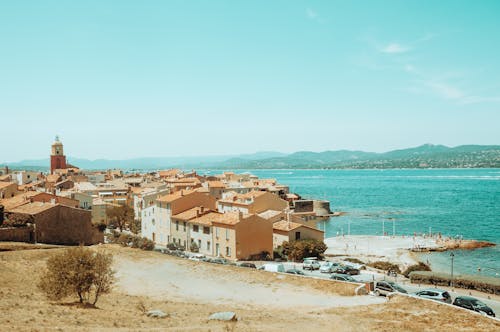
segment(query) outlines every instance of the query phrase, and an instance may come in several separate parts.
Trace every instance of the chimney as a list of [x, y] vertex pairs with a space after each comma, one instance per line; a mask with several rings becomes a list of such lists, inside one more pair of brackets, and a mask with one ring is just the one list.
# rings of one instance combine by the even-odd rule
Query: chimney
[[200, 210], [197, 209], [196, 212], [196, 216], [197, 218], [200, 217]]
[[204, 212], [204, 208], [202, 205], [200, 210], [201, 214], [205, 213]]
[[243, 212], [239, 211], [238, 214], [238, 219], [241, 220], [242, 220], [243, 216]]

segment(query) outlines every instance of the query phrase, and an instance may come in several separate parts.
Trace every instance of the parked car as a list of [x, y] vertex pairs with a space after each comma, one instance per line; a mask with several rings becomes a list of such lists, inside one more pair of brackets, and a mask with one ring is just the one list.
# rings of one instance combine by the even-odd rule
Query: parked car
[[425, 290], [419, 291], [413, 294], [417, 296], [430, 299], [435, 300], [437, 301], [451, 304], [452, 303], [450, 294], [446, 291], [438, 289], [429, 289]]
[[289, 269], [285, 271], [287, 272], [285, 273], [300, 275], [305, 275], [304, 272], [298, 269]]
[[332, 273], [339, 265], [338, 263], [330, 262], [324, 262], [320, 267], [319, 271], [322, 273]]
[[243, 262], [238, 265], [241, 267], [254, 268], [255, 270], [256, 266], [254, 263], [245, 262]]
[[387, 296], [387, 294], [396, 292], [403, 293], [407, 293], [407, 291], [397, 284], [393, 282], [389, 281], [380, 281], [375, 283], [374, 292], [376, 295], [380, 295]]
[[453, 302], [453, 306], [454, 305], [481, 313], [483, 313], [489, 316], [495, 317], [495, 314], [493, 310], [485, 304], [479, 300], [473, 297], [467, 296], [457, 296]]
[[303, 262], [303, 267], [304, 271], [306, 269], [313, 271], [311, 270], [319, 270], [320, 268], [320, 263], [316, 260], [318, 259], [310, 259], [306, 258]]
[[227, 264], [227, 260], [223, 258], [215, 257], [217, 258], [212, 258], [208, 261], [211, 263], [220, 264]]
[[260, 269], [270, 272], [285, 272], [284, 265], [280, 263], [266, 263], [268, 264], [264, 264]]
[[189, 257], [189, 260], [198, 261], [202, 261], [206, 258], [205, 255], [201, 254], [194, 254]]
[[349, 266], [338, 266], [334, 271], [334, 273], [342, 274], [355, 275], [359, 275], [360, 273], [361, 272], [357, 269], [353, 267]]
[[350, 275], [346, 274], [339, 274], [335, 273], [330, 276], [330, 279], [334, 280], [347, 281], [351, 282], [355, 282], [355, 278], [354, 280]]

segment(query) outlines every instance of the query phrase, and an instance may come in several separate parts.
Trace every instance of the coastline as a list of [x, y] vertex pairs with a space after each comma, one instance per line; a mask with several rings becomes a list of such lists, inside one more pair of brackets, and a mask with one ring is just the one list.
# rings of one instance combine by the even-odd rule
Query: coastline
[[421, 261], [429, 265], [428, 260], [424, 262], [422, 253], [439, 252], [451, 250], [472, 250], [478, 248], [482, 248], [495, 246], [495, 244], [487, 241], [465, 240], [451, 239], [447, 238], [416, 236], [412, 237], [404, 236], [383, 236], [361, 235], [351, 235], [347, 236], [337, 236], [324, 239], [328, 247], [325, 253], [326, 256], [341, 256], [357, 258], [364, 262], [385, 261], [399, 265], [402, 270]]

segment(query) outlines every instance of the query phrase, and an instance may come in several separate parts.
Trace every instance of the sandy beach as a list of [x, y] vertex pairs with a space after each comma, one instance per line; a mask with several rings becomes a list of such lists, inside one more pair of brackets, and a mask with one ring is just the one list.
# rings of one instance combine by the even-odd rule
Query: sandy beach
[[335, 256], [344, 256], [355, 257], [366, 262], [371, 262], [380, 260], [394, 263], [400, 265], [400, 267], [405, 268], [413, 264], [417, 263], [417, 259], [410, 249], [415, 248], [419, 248], [438, 249], [442, 247], [436, 238], [418, 236], [414, 237], [390, 236], [354, 236], [341, 236], [324, 239], [329, 249], [324, 254]]

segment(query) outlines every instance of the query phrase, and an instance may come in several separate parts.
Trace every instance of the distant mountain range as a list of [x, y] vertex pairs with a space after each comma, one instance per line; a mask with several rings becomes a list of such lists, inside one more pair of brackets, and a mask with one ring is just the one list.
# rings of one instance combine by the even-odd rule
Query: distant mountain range
[[[196, 169], [204, 168], [225, 169], [281, 169], [304, 168], [308, 169], [319, 168], [349, 169], [390, 168], [500, 168], [500, 145], [464, 145], [451, 148], [443, 145], [426, 144], [418, 147], [391, 151], [383, 153], [343, 150], [318, 152], [302, 151], [289, 154], [268, 151], [234, 156], [222, 156], [138, 158], [123, 160], [108, 160], [104, 159], [92, 160], [68, 157], [68, 162], [83, 169], [109, 169], [116, 168], [125, 169], [148, 170], [169, 168]], [[49, 158], [37, 160], [25, 160], [15, 163], [6, 164], [12, 168], [30, 168], [46, 170], [49, 164]]]

